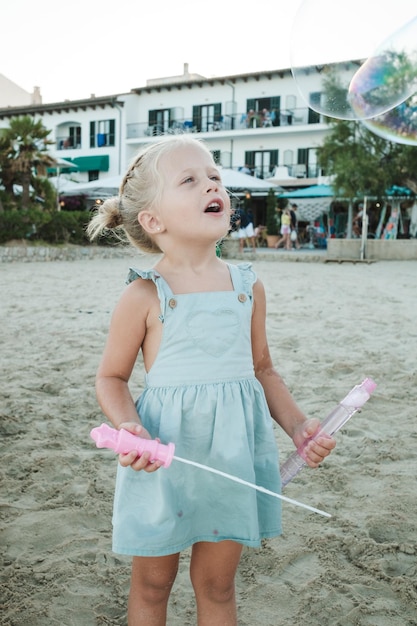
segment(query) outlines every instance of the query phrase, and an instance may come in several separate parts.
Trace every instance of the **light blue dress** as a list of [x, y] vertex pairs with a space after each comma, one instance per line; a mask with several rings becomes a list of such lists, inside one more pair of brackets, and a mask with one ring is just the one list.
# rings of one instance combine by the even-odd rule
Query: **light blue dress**
[[[145, 379], [145, 388], [137, 401], [137, 410], [144, 425], [152, 437], [175, 444], [175, 455], [201, 463], [276, 492], [281, 489], [277, 448], [270, 415], [262, 387], [254, 375], [251, 347], [252, 288], [256, 278], [250, 264], [229, 265], [234, 290], [227, 291], [181, 294], [173, 294], [165, 280], [153, 269], [145, 271], [131, 269], [127, 282], [139, 279], [152, 280], [156, 287], [160, 302], [163, 335], [158, 355]], [[281, 534], [281, 503], [278, 499], [199, 468], [184, 464], [174, 459], [168, 468], [163, 467], [154, 473], [139, 472], [118, 465], [113, 514], [113, 549], [116, 553], [143, 556], [160, 556], [176, 553], [200, 541], [233, 540], [247, 546], [259, 547], [261, 539]]]

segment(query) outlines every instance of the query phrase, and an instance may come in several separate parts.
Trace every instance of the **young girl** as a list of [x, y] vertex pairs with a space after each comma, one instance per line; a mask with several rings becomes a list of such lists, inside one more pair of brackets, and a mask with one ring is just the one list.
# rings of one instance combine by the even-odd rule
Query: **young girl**
[[[279, 464], [271, 416], [298, 445], [317, 430], [318, 420], [306, 420], [271, 362], [265, 331], [265, 290], [248, 264], [229, 265], [216, 256], [216, 242], [230, 230], [230, 199], [209, 150], [199, 140], [183, 135], [150, 144], [132, 163], [121, 185], [119, 197], [105, 201], [87, 228], [92, 239], [106, 230], [124, 230], [131, 243], [147, 253], [162, 253], [154, 267], [146, 271], [130, 269], [127, 287], [114, 311], [107, 342], [97, 376], [97, 395], [102, 410], [116, 428], [123, 428], [141, 437], [175, 443], [177, 455], [235, 475], [273, 491], [280, 491]], [[150, 462], [148, 452], [139, 457], [133, 452], [119, 457], [113, 516], [113, 551], [133, 556], [128, 612], [128, 626], [165, 626], [168, 598], [178, 570], [179, 552], [192, 545], [190, 575], [196, 598], [198, 626], [235, 626], [237, 622], [234, 581], [243, 545], [258, 547], [262, 538], [281, 534], [280, 501], [203, 470], [174, 461], [170, 467], [160, 469], [160, 462]], [[127, 384], [140, 350], [146, 373], [145, 389], [135, 404]], [[334, 447], [334, 439], [322, 438], [308, 446], [308, 464], [315, 468]]]

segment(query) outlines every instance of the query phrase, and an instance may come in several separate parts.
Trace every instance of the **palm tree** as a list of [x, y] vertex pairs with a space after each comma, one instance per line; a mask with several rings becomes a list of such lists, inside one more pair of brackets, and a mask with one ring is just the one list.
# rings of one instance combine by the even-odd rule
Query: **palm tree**
[[47, 146], [54, 143], [47, 139], [50, 131], [45, 128], [40, 120], [36, 122], [30, 115], [10, 119], [10, 127], [4, 131], [0, 139], [0, 168], [2, 181], [6, 191], [12, 192], [14, 184], [20, 184], [22, 188], [22, 208], [28, 208], [30, 203], [30, 187], [37, 169], [54, 166], [55, 161], [47, 152]]

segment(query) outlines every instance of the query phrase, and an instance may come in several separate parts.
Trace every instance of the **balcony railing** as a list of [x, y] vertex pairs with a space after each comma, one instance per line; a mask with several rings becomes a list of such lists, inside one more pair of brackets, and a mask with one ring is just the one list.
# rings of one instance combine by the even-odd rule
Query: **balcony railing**
[[81, 148], [81, 143], [76, 143], [76, 142], [75, 138], [74, 138], [67, 135], [63, 136], [60, 136], [56, 137], [56, 149], [59, 150], [70, 150], [77, 149]]
[[275, 167], [267, 166], [269, 167], [262, 167], [256, 166], [252, 168], [252, 173], [255, 177], [265, 179], [272, 178], [285, 180], [287, 177], [296, 178], [318, 178], [321, 174], [321, 168], [317, 165], [295, 164], [283, 166], [284, 165], [280, 164]]
[[220, 131], [243, 131], [252, 132], [265, 129], [271, 130], [283, 127], [318, 124], [324, 121], [322, 116], [312, 114], [308, 108], [302, 108], [291, 111], [283, 109], [276, 113], [274, 118], [266, 123], [262, 122], [260, 115], [256, 115], [249, 119], [247, 113], [239, 113], [231, 115], [222, 115], [212, 119], [197, 119], [185, 118], [173, 119], [168, 123], [139, 123], [127, 124], [127, 130], [126, 139], [142, 139], [149, 137], [171, 134], [192, 133], [202, 133]]

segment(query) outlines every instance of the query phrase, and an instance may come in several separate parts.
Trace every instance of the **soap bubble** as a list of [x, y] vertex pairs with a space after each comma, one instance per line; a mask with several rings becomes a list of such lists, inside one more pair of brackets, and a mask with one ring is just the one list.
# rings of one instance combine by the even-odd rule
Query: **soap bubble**
[[383, 138], [396, 143], [417, 146], [417, 94], [414, 94], [411, 98], [385, 113], [369, 120], [362, 120], [362, 122], [368, 130]]
[[331, 0], [306, 0], [300, 7], [293, 24], [290, 53], [292, 74], [302, 97], [313, 111], [335, 119], [352, 120], [370, 119], [395, 107], [415, 92], [417, 84], [417, 23], [415, 4], [409, 0], [396, 0], [395, 6], [380, 11], [373, 5], [369, 7], [365, 0], [352, 0], [344, 5]]
[[386, 39], [360, 68], [355, 74], [350, 83], [348, 99], [358, 119], [369, 119], [386, 112], [403, 102], [417, 91], [417, 16]]

